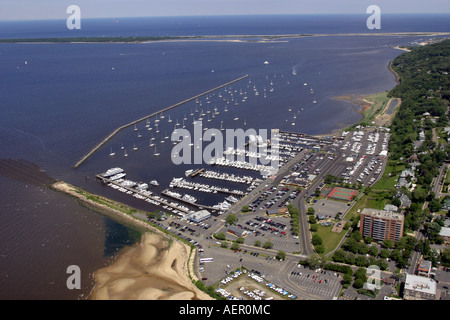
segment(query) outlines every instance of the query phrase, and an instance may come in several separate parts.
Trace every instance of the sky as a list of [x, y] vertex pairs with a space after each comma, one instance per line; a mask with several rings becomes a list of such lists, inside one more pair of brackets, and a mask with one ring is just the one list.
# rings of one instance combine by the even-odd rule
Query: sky
[[213, 15], [264, 14], [364, 14], [370, 5], [378, 5], [383, 13], [450, 13], [450, 0], [0, 0], [0, 20], [34, 20], [57, 19], [67, 19], [69, 15], [66, 11], [70, 5], [78, 5], [81, 10], [81, 17], [86, 18], [109, 18], [134, 17]]

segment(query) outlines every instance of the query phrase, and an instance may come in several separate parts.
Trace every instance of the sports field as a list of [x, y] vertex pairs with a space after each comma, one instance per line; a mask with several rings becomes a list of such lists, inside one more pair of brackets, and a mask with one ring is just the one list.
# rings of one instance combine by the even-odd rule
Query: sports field
[[350, 201], [357, 195], [358, 191], [353, 189], [349, 189], [341, 187], [335, 187], [328, 193], [327, 198], [335, 199], [337, 200]]

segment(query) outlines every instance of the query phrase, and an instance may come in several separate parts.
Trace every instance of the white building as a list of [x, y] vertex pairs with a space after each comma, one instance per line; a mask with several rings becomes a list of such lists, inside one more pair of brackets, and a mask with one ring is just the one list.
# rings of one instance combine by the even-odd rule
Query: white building
[[201, 211], [194, 212], [188, 215], [186, 218], [192, 222], [197, 223], [199, 223], [210, 218], [211, 217], [211, 213], [209, 211], [205, 210], [199, 210]]
[[404, 300], [438, 300], [437, 287], [436, 281], [430, 278], [408, 274], [406, 276], [404, 292]]

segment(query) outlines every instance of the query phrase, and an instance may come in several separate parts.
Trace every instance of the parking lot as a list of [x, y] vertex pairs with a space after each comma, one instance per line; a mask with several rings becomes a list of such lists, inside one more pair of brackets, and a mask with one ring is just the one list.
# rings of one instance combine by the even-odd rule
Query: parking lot
[[295, 283], [301, 288], [310, 294], [320, 296], [326, 299], [330, 300], [338, 296], [341, 287], [340, 283], [342, 279], [339, 274], [331, 271], [321, 270], [313, 271], [300, 265], [296, 266], [290, 272], [289, 279]]
[[317, 201], [313, 203], [312, 207], [314, 208], [315, 212], [315, 214], [319, 216], [323, 216], [325, 218], [335, 218], [338, 213], [344, 214], [349, 208], [346, 202], [336, 201], [329, 199], [318, 199]]

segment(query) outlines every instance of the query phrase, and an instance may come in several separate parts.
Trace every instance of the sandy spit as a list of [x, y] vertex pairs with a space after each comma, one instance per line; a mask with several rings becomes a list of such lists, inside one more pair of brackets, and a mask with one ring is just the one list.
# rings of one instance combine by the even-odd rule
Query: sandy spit
[[193, 270], [193, 263], [194, 251], [191, 255], [191, 248], [186, 244], [175, 239], [146, 223], [122, 212], [100, 204], [87, 198], [78, 192], [76, 187], [61, 181], [59, 181], [50, 186], [56, 190], [68, 194], [103, 211], [109, 211], [110, 216], [115, 216], [120, 220], [148, 229], [149, 233], [144, 233], [140, 242], [121, 251], [112, 265], [97, 270], [94, 274], [95, 285], [89, 297], [90, 300], [212, 300], [210, 296], [197, 288], [191, 281], [191, 277], [194, 281], [198, 280], [192, 272], [190, 277], [189, 270]]

